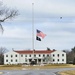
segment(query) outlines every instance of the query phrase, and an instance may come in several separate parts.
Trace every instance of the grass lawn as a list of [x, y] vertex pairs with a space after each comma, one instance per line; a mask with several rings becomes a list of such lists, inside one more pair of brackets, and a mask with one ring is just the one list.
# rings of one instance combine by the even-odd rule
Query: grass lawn
[[[61, 75], [75, 75], [75, 70], [67, 70], [69, 71], [64, 71], [58, 73]], [[67, 64], [64, 68], [68, 67], [73, 68], [75, 68], [75, 65], [69, 64]]]
[[31, 64], [31, 66], [25, 65], [4, 65], [0, 66], [0, 70], [16, 70], [29, 69], [45, 69], [58, 68], [70, 68], [75, 67], [75, 65], [67, 64], [49, 64], [47, 65], [36, 65], [32, 66]]
[[65, 75], [75, 75], [75, 70], [71, 70], [73, 71], [67, 71], [61, 72], [58, 74]]

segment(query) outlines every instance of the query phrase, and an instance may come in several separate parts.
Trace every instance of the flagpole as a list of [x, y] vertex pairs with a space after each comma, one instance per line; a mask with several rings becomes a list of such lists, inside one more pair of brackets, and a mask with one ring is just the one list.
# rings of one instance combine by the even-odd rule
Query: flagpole
[[32, 48], [34, 51], [34, 3], [32, 3]]
[[[34, 58], [34, 3], [32, 3], [32, 46], [33, 54], [33, 58]], [[34, 60], [34, 59], [33, 59], [33, 60]]]

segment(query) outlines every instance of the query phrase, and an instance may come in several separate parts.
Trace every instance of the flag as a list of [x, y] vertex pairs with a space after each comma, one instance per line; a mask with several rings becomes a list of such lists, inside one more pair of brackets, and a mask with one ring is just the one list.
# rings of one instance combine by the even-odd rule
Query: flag
[[45, 34], [39, 30], [37, 28], [37, 32], [36, 36], [39, 36], [43, 38], [47, 35]]
[[36, 40], [41, 41], [41, 37], [40, 39], [37, 35], [36, 37]]

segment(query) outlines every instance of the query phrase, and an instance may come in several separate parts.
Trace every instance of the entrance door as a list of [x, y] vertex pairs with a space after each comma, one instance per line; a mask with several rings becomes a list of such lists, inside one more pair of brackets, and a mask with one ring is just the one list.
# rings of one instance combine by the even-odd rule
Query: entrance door
[[37, 63], [37, 59], [34, 59], [35, 63], [36, 65]]
[[33, 59], [29, 59], [30, 64], [32, 65], [37, 64], [37, 59], [31, 60]]
[[41, 63], [41, 59], [38, 59], [38, 62]]
[[29, 59], [29, 61], [30, 63], [32, 59]]

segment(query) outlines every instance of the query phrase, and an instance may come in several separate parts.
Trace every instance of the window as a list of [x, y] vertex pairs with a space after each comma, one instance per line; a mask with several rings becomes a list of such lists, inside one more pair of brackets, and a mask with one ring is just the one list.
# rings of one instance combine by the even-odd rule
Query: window
[[17, 59], [14, 61], [17, 62]]
[[53, 53], [53, 58], [55, 56]]
[[33, 56], [36, 57], [36, 55]]
[[59, 59], [56, 60], [59, 61]]
[[41, 56], [39, 53], [39, 58]]
[[8, 62], [8, 60], [5, 61]]
[[44, 53], [43, 56], [44, 57], [45, 57]]
[[49, 57], [49, 54], [47, 54], [47, 57]]
[[5, 56], [8, 57], [8, 55]]
[[45, 62], [45, 59], [43, 59], [43, 62]]
[[20, 56], [23, 57], [23, 55]]
[[52, 60], [55, 61], [55, 59]]
[[11, 55], [11, 59], [13, 56], [14, 55]]
[[64, 56], [64, 54], [61, 55]]
[[10, 61], [13, 62], [13, 60]]
[[17, 55], [14, 56], [17, 57]]
[[64, 61], [64, 59], [61, 60]]
[[31, 57], [31, 55], [28, 56]]
[[27, 55], [24, 56], [27, 57]]
[[25, 62], [27, 62], [27, 59], [25, 59]]
[[56, 55], [59, 57], [59, 54]]

